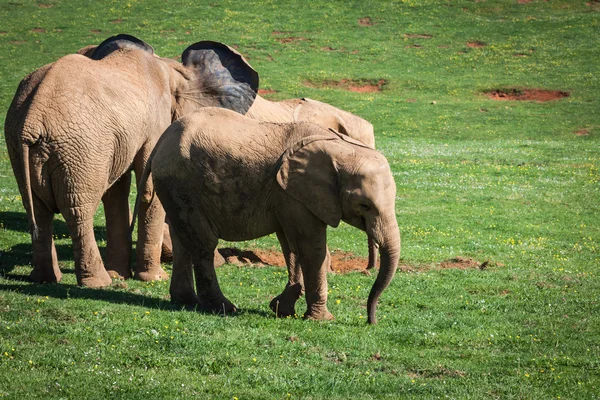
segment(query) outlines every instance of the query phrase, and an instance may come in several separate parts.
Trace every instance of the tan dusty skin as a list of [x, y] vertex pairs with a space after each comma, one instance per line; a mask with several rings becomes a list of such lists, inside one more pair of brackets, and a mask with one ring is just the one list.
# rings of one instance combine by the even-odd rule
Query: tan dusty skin
[[[78, 284], [90, 287], [109, 286], [112, 277], [130, 277], [129, 209], [128, 196], [132, 169], [140, 177], [156, 141], [175, 118], [202, 106], [225, 106], [245, 113], [253, 102], [258, 86], [258, 76], [237, 52], [215, 42], [199, 42], [189, 47], [183, 54], [183, 63], [157, 57], [149, 46], [140, 46], [141, 41], [124, 34], [108, 39], [96, 48], [90, 47], [82, 49], [80, 54], [68, 55], [31, 73], [20, 84], [7, 115], [5, 126], [6, 141], [11, 162], [31, 227], [33, 250], [33, 270], [30, 276], [34, 282], [58, 282], [61, 278], [52, 232], [53, 214], [60, 212], [65, 218], [73, 243], [75, 267]], [[135, 277], [144, 280], [163, 279], [167, 277], [159, 265], [164, 212], [158, 202], [141, 204]], [[93, 216], [101, 200], [106, 211], [107, 245], [105, 270], [94, 236]], [[105, 50], [101, 59], [90, 59], [101, 49]], [[236, 79], [231, 78], [226, 68], [235, 68]], [[247, 74], [251, 83], [235, 80]], [[228, 58], [227, 67], [219, 64], [221, 57]]]
[[[154, 189], [165, 209], [170, 222], [174, 254], [173, 273], [170, 292], [173, 301], [188, 304], [199, 304], [202, 308], [218, 312], [231, 312], [236, 308], [221, 292], [215, 273], [213, 255], [219, 239], [238, 241], [256, 238], [276, 232], [289, 270], [289, 280], [283, 292], [271, 302], [271, 308], [281, 316], [294, 315], [296, 302], [305, 288], [308, 308], [304, 317], [318, 319], [333, 319], [326, 306], [327, 296], [326, 266], [327, 262], [326, 225], [334, 227], [342, 220], [364, 231], [380, 246], [381, 268], [369, 297], [368, 308], [369, 322], [376, 323], [375, 310], [379, 296], [392, 279], [398, 263], [400, 251], [400, 237], [395, 211], [395, 185], [387, 160], [378, 152], [353, 139], [311, 123], [272, 123], [260, 122], [230, 111], [216, 108], [206, 108], [184, 116], [169, 127], [156, 146], [141, 182], [141, 188], [151, 172]], [[150, 204], [158, 200], [151, 196]]]

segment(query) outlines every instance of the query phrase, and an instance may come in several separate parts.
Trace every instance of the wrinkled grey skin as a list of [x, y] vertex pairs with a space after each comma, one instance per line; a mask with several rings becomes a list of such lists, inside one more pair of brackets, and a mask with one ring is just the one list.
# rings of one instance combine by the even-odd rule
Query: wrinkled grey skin
[[398, 264], [400, 252], [400, 237], [395, 211], [395, 184], [387, 161], [380, 153], [346, 136], [310, 123], [275, 124], [259, 122], [224, 109], [206, 108], [185, 116], [171, 125], [158, 143], [141, 180], [142, 189], [150, 171], [155, 190], [169, 217], [174, 249], [174, 264], [170, 291], [172, 301], [192, 305], [216, 312], [233, 312], [236, 308], [221, 292], [215, 273], [213, 255], [219, 239], [238, 241], [253, 239], [275, 232], [279, 238], [289, 271], [289, 280], [283, 292], [271, 302], [271, 308], [280, 316], [294, 315], [296, 302], [305, 287], [308, 308], [305, 317], [325, 320], [334, 318], [327, 309], [326, 250], [326, 226], [337, 227], [341, 219], [366, 232], [380, 247], [381, 267], [368, 299], [368, 321], [374, 324], [378, 298], [391, 281]]
[[[33, 72], [21, 82], [8, 112], [5, 125], [6, 141], [11, 162], [30, 224], [33, 248], [33, 270], [29, 278], [36, 282], [58, 282], [61, 278], [52, 233], [53, 214], [60, 212], [65, 218], [73, 243], [75, 267], [78, 284], [90, 287], [109, 286], [112, 277], [128, 278], [131, 274], [129, 263], [130, 257], [128, 196], [132, 169], [139, 178], [158, 138], [173, 120], [186, 113], [203, 106], [223, 106], [244, 113], [252, 105], [258, 85], [258, 76], [239, 54], [223, 45], [215, 42], [198, 42], [183, 52], [182, 63], [156, 56], [150, 46], [126, 34], [108, 39], [96, 48], [84, 48], [77, 54], [66, 56]], [[164, 213], [158, 201], [151, 204], [141, 204], [137, 254], [136, 277], [143, 280], [163, 279], [167, 277], [159, 263]], [[106, 211], [107, 245], [105, 270], [94, 236], [93, 216], [101, 200]], [[228, 71], [221, 64], [221, 57], [228, 58]]]

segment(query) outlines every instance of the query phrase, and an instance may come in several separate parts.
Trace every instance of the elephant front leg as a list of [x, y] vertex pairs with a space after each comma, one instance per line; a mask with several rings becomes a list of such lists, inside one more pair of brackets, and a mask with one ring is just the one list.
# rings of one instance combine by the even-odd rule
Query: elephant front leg
[[113, 282], [104, 267], [94, 235], [93, 226], [93, 210], [97, 207], [82, 206], [70, 208], [63, 215], [68, 225], [73, 244], [75, 264], [75, 271], [78, 284], [86, 287], [95, 288], [108, 286]]
[[34, 211], [38, 228], [37, 236], [32, 234], [33, 256], [33, 269], [29, 276], [32, 281], [38, 283], [47, 283], [58, 282], [62, 279], [62, 274], [58, 266], [57, 255], [53, 239], [53, 214], [49, 209], [34, 198]]
[[299, 243], [299, 262], [303, 271], [306, 294], [307, 310], [303, 318], [321, 320], [331, 320], [335, 317], [328, 311], [327, 306], [328, 287], [327, 283], [328, 257], [328, 253], [325, 238], [325, 232], [318, 237], [309, 239]]
[[129, 227], [130, 219], [128, 198], [131, 181], [131, 174], [129, 171], [119, 179], [105, 194], [102, 199], [104, 205], [106, 221], [107, 240], [106, 253], [106, 269], [111, 278], [127, 279], [131, 277], [130, 261], [131, 253], [131, 245], [129, 237]]
[[157, 196], [154, 196], [149, 203], [140, 202], [138, 224], [138, 234], [135, 278], [145, 281], [160, 280], [168, 279], [168, 274], [161, 268], [160, 261], [165, 213]]
[[284, 317], [296, 315], [295, 308], [295, 304], [304, 292], [304, 282], [301, 268], [297, 261], [296, 253], [291, 251], [287, 238], [283, 232], [278, 231], [277, 236], [281, 246], [282, 251], [284, 255], [288, 271], [288, 281], [285, 288], [282, 293], [274, 298], [270, 303], [270, 308], [275, 312], [278, 317]]

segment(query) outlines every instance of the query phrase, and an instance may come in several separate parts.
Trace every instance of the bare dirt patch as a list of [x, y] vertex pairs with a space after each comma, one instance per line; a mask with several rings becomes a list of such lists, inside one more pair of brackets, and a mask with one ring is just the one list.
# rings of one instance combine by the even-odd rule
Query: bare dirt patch
[[429, 34], [413, 34], [405, 33], [404, 36], [408, 38], [418, 38], [429, 39], [433, 37], [433, 35]]
[[294, 43], [303, 41], [307, 41], [309, 39], [302, 37], [283, 37], [275, 39], [279, 42], [283, 44]]
[[53, 7], [53, 4], [38, 4], [38, 7], [45, 9], [47, 9]]
[[459, 256], [455, 256], [457, 257], [441, 262], [439, 266], [442, 269], [461, 269], [461, 270], [478, 268], [482, 270], [486, 268], [489, 262], [488, 261], [482, 262], [484, 263], [478, 261], [471, 258], [467, 258]]
[[259, 89], [258, 92], [259, 95], [265, 95], [278, 93], [278, 91], [277, 90], [269, 89]]
[[576, 135], [579, 136], [588, 136], [590, 134], [590, 130], [588, 129], [581, 129], [573, 133]]
[[372, 26], [373, 24], [373, 22], [371, 18], [367, 16], [367, 17], [360, 18], [358, 21], [358, 24], [362, 26]]
[[475, 41], [468, 41], [466, 45], [471, 48], [482, 48], [486, 46], [486, 43], [481, 41], [477, 41], [479, 40]]
[[[234, 248], [224, 248], [219, 250], [220, 254], [224, 257], [227, 263], [238, 265], [255, 265], [276, 266], [285, 267], [286, 265], [284, 257], [282, 253], [277, 251], [257, 249], [249, 250], [242, 250]], [[335, 273], [346, 273], [354, 271], [364, 271], [369, 260], [365, 257], [361, 257], [357, 256], [352, 253], [343, 251], [332, 251], [331, 256], [332, 268]]]
[[43, 28], [36, 27], [36, 28], [31, 29], [31, 32], [36, 33], [46, 33], [46, 30]]
[[568, 92], [557, 90], [536, 89], [518, 88], [503, 88], [501, 89], [493, 89], [486, 92], [487, 97], [496, 100], [506, 100], [529, 101], [543, 102], [561, 99], [567, 97], [571, 94]]
[[329, 46], [324, 46], [326, 47], [322, 47], [321, 50], [330, 52], [331, 51], [336, 51], [336, 49]]
[[359, 93], [368, 93], [379, 92], [383, 90], [383, 86], [388, 82], [384, 79], [359, 80], [345, 79], [340, 80], [325, 80], [318, 82], [308, 80], [304, 82], [305, 86], [317, 88], [336, 88]]
[[119, 18], [118, 19], [112, 20], [109, 22], [113, 24], [118, 24], [122, 22], [123, 22], [123, 20]]
[[101, 34], [102, 32], [102, 30], [94, 29], [89, 31], [93, 34]]
[[518, 3], [521, 4], [526, 4], [532, 2], [532, 0], [518, 0]]
[[414, 44], [406, 46], [406, 48], [421, 48], [424, 46], [417, 44]]

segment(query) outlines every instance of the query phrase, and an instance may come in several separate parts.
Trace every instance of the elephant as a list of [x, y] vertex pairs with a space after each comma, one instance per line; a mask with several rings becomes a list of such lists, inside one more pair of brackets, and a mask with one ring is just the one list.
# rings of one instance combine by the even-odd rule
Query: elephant
[[[378, 299], [395, 274], [400, 254], [400, 236], [395, 210], [396, 187], [387, 159], [377, 151], [345, 135], [309, 122], [281, 123], [261, 122], [225, 109], [205, 108], [186, 115], [172, 124], [161, 137], [149, 159], [140, 183], [139, 196], [146, 196], [142, 201], [151, 203], [158, 201], [163, 205], [170, 223], [174, 260], [170, 291], [172, 301], [215, 312], [235, 312], [236, 308], [222, 293], [215, 272], [213, 254], [219, 239], [230, 241], [249, 240], [276, 232], [290, 273], [284, 291], [270, 302], [270, 307], [279, 316], [294, 315], [296, 302], [305, 290], [307, 306], [305, 318], [325, 320], [334, 319], [327, 307], [327, 263], [326, 226], [337, 227], [341, 220], [364, 231], [380, 246], [381, 266], [368, 298], [368, 323], [375, 324]], [[149, 191], [145, 185], [146, 180], [153, 190]]]
[[[68, 55], [33, 72], [21, 81], [6, 117], [5, 133], [8, 152], [29, 222], [33, 248], [33, 269], [29, 277], [35, 282], [58, 282], [61, 278], [52, 232], [53, 214], [60, 212], [66, 221], [73, 244], [75, 271], [78, 284], [89, 287], [101, 287], [109, 285], [114, 277], [127, 278], [131, 275], [130, 265], [129, 212], [128, 196], [132, 169], [138, 179], [157, 140], [172, 121], [193, 110], [209, 106], [224, 107], [244, 114], [252, 105], [258, 89], [259, 76], [240, 54], [222, 43], [203, 41], [191, 45], [182, 53], [182, 63], [157, 56], [150, 45], [132, 36], [122, 34], [107, 39], [95, 48], [87, 46], [77, 54]], [[165, 279], [167, 275], [160, 266], [160, 254], [164, 213], [158, 202], [153, 205], [143, 204], [140, 211], [135, 277], [142, 280]], [[101, 200], [104, 204], [106, 214], [107, 242], [105, 269], [94, 237], [93, 216]]]
[[[278, 102], [269, 101], [257, 95], [255, 101], [245, 115], [256, 120], [266, 122], [313, 122], [325, 128], [331, 128], [354, 139], [359, 141], [371, 148], [375, 149], [375, 138], [372, 124], [358, 116], [325, 103], [307, 98], [285, 100]], [[162, 251], [163, 261], [172, 261], [172, 247], [167, 225], [165, 227]], [[369, 256], [367, 269], [375, 268], [377, 260], [378, 247], [369, 237]], [[225, 263], [222, 259], [218, 264]], [[215, 253], [218, 261], [219, 255]]]

